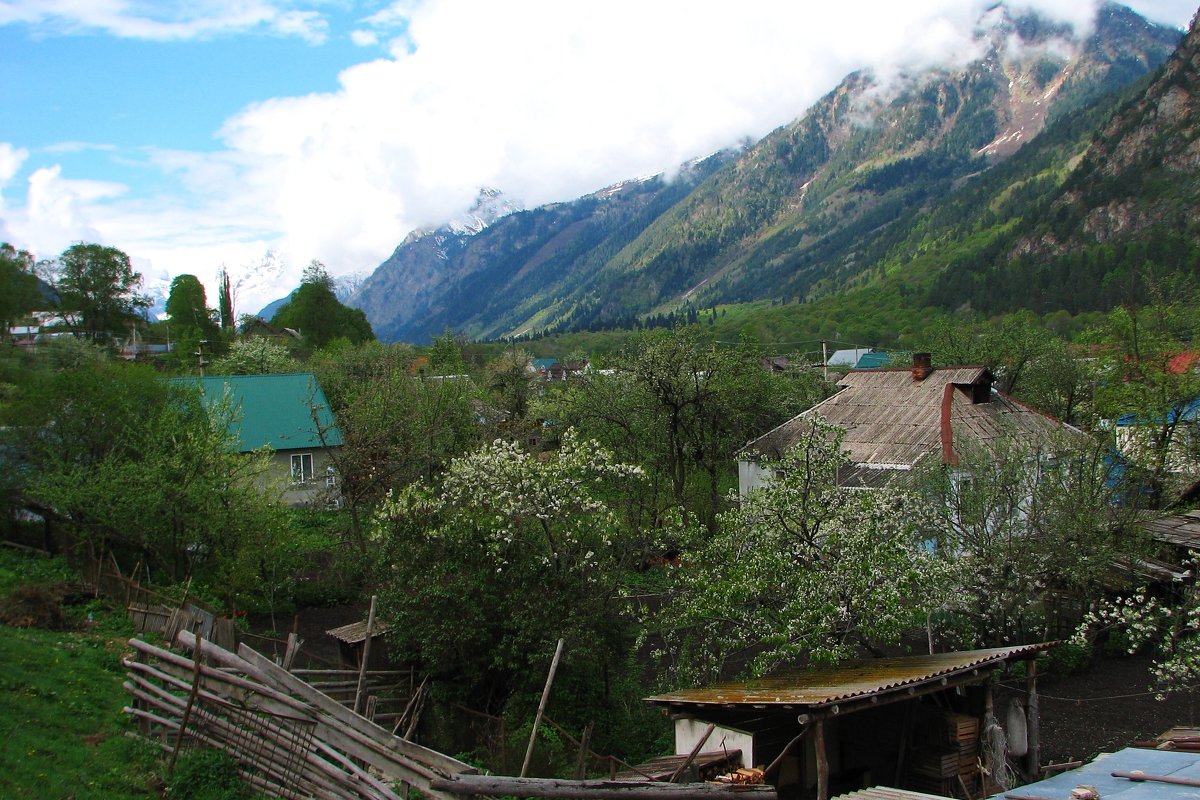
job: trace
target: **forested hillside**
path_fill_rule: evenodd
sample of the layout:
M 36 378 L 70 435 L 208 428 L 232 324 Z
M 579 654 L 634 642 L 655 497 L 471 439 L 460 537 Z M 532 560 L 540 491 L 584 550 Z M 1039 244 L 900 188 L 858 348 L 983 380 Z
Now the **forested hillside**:
M 986 307 L 983 297 L 1004 287 L 973 277 L 975 267 L 1009 260 L 1025 219 L 1040 218 L 1096 132 L 1122 100 L 1121 89 L 1161 66 L 1178 41 L 1178 32 L 1151 25 L 1124 6 L 1102 6 L 1093 33 L 1085 40 L 1032 14 L 1017 15 L 1000 5 L 979 23 L 981 57 L 967 65 L 887 79 L 865 72 L 852 74 L 801 117 L 738 153 L 713 157 L 686 171 L 683 180 L 631 183 L 569 203 L 514 214 L 470 237 L 445 232 L 409 239 L 363 286 L 350 303 L 364 309 L 382 338 L 421 341 L 448 328 L 476 338 L 628 325 L 649 315 L 764 299 L 785 303 L 810 302 L 898 275 L 928 303 Z M 1073 293 L 1069 310 L 1107 307 L 1112 301 Z M 1031 270 L 1046 256 L 1031 255 Z

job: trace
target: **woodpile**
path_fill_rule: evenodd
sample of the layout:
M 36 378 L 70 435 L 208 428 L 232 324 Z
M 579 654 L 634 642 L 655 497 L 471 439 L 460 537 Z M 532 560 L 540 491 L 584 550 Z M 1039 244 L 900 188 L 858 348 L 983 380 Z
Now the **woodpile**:
M 138 720 L 140 733 L 174 754 L 182 747 L 197 743 L 225 750 L 239 765 L 243 778 L 259 792 L 279 798 L 361 798 L 365 800 L 402 800 L 410 787 L 432 798 L 451 798 L 451 794 L 433 787 L 435 781 L 476 771 L 469 765 L 396 736 L 244 644 L 234 652 L 196 637 L 184 628 L 175 639 L 192 657 L 178 654 L 133 638 L 130 642 L 135 654 L 123 662 L 128 671 L 125 687 L 134 700 L 124 711 Z

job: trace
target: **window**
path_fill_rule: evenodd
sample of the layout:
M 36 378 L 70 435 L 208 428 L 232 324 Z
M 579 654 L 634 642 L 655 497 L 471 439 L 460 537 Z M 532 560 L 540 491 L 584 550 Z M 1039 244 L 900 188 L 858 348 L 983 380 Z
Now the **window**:
M 293 483 L 299 483 L 313 480 L 314 476 L 313 458 L 311 453 L 291 454 L 291 474 Z

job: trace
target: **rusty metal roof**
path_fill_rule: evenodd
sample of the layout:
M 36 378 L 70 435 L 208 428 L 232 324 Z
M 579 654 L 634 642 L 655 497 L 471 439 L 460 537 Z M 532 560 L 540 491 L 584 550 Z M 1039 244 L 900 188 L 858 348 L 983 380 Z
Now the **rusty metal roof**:
M 744 681 L 726 682 L 707 687 L 666 693 L 647 698 L 648 702 L 667 706 L 726 707 L 750 706 L 755 708 L 817 706 L 897 691 L 976 669 L 996 667 L 1010 660 L 1030 657 L 1053 646 L 1053 642 L 927 655 L 857 660 L 835 667 L 783 672 Z
M 325 631 L 329 635 L 348 644 L 355 644 L 363 642 L 366 638 L 367 621 L 359 621 Z M 372 638 L 387 633 L 388 627 L 385 623 L 375 622 Z

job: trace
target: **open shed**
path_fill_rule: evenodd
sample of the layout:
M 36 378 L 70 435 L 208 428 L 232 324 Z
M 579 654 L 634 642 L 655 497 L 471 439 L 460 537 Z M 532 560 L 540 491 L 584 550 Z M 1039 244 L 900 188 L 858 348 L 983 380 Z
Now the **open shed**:
M 676 754 L 689 753 L 701 746 L 708 750 L 741 749 L 745 766 L 765 767 L 767 779 L 777 787 L 781 798 L 826 800 L 832 795 L 883 784 L 946 796 L 973 798 L 985 796 L 991 787 L 980 769 L 980 744 L 987 715 L 1006 720 L 1009 738 L 1032 766 L 1038 763 L 1037 657 L 1053 646 L 1053 642 L 1018 646 L 916 656 L 860 660 L 833 667 L 783 672 L 761 678 L 655 695 L 646 701 L 664 708 L 674 718 Z M 997 710 L 992 676 L 1016 662 L 1025 663 L 1025 692 L 1009 699 L 1009 708 Z

